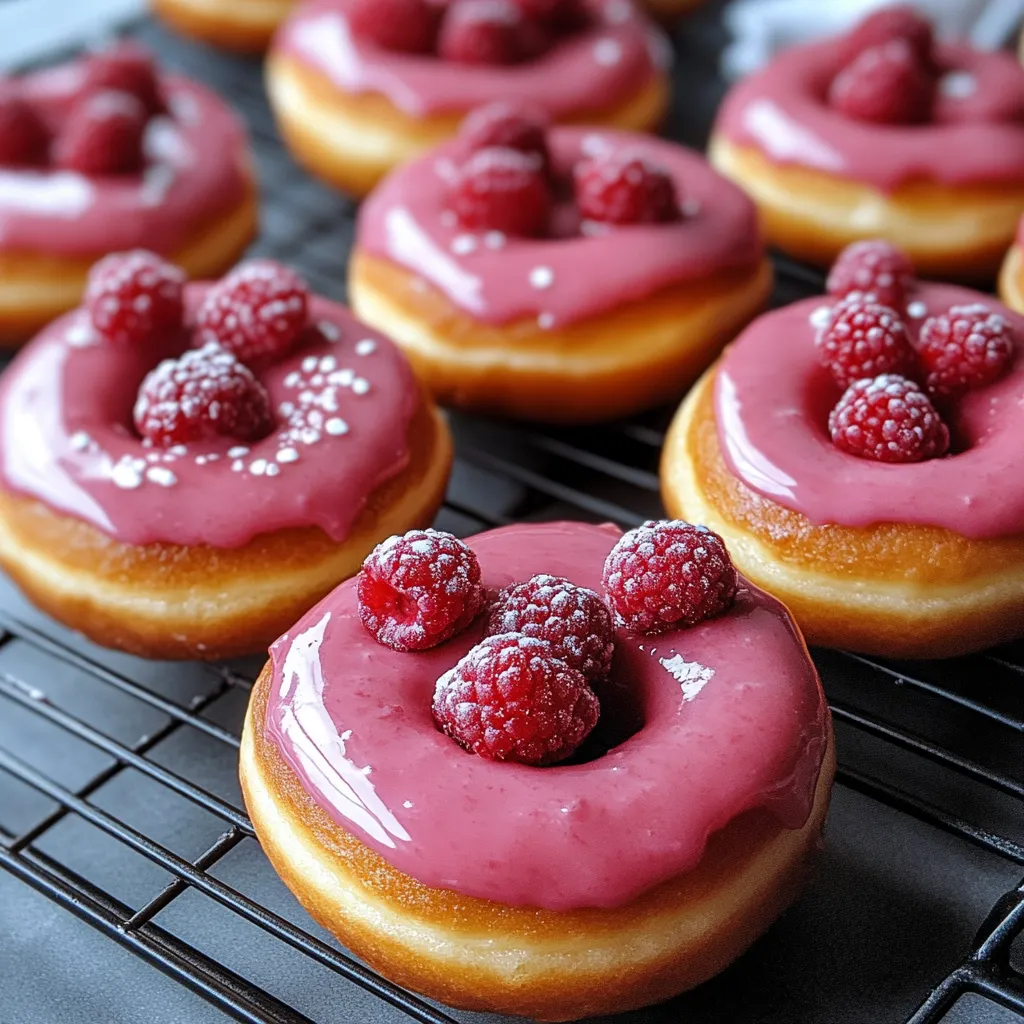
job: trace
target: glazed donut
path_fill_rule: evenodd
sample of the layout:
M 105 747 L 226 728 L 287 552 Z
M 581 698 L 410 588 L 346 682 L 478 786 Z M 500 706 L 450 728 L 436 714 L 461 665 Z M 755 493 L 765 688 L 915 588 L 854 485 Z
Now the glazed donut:
M 1024 218 L 1020 224 L 1017 239 L 1007 252 L 999 275 L 999 294 L 1005 304 L 1015 312 L 1024 314 L 1024 257 L 1022 257 L 1021 238 L 1024 227 Z
M 345 308 L 317 297 L 309 297 L 309 327 L 286 354 L 252 373 L 217 347 L 199 369 L 216 382 L 221 363 L 250 386 L 238 403 L 258 397 L 266 423 L 252 441 L 222 433 L 170 444 L 180 436 L 140 436 L 136 425 L 151 377 L 173 387 L 165 370 L 184 375 L 188 359 L 207 356 L 187 346 L 200 336 L 195 319 L 212 287 L 194 282 L 184 287 L 185 324 L 130 344 L 112 341 L 97 330 L 88 309 L 78 309 L 55 322 L 23 349 L 0 383 L 0 563 L 31 600 L 53 617 L 107 646 L 150 657 L 212 659 L 259 651 L 315 601 L 357 570 L 365 555 L 383 536 L 431 521 L 442 499 L 451 461 L 450 435 L 431 403 L 422 397 L 406 362 L 386 339 L 359 324 Z M 195 396 L 163 393 L 158 410 L 176 417 Z M 229 393 L 209 416 L 232 416 Z
M 614 1013 L 660 1001 L 708 979 L 737 957 L 794 900 L 819 845 L 834 769 L 830 719 L 814 668 L 788 613 L 778 602 L 742 581 L 732 611 L 692 627 L 651 638 L 617 630 L 610 680 L 598 688 L 608 719 L 629 718 L 608 694 L 642 708 L 632 735 L 616 737 L 589 759 L 541 768 L 468 754 L 433 725 L 430 704 L 434 683 L 481 639 L 478 625 L 434 650 L 402 655 L 379 645 L 361 626 L 354 581 L 340 587 L 277 642 L 253 692 L 242 737 L 240 772 L 246 806 L 263 847 L 280 875 L 311 914 L 359 956 L 397 983 L 457 1007 L 556 1021 Z M 586 587 L 600 587 L 602 563 L 619 534 L 614 527 L 558 523 L 502 528 L 470 539 L 486 589 L 550 572 Z
M 295 5 L 295 0 L 150 0 L 153 12 L 178 32 L 222 48 L 245 53 L 261 53 L 267 48 L 276 29 L 285 19 Z
M 305 0 L 277 34 L 267 60 L 267 88 L 282 136 L 295 157 L 318 177 L 354 195 L 365 195 L 388 171 L 454 135 L 465 113 L 478 106 L 495 101 L 529 102 L 546 111 L 553 120 L 646 131 L 659 124 L 667 105 L 669 48 L 662 34 L 626 0 L 602 0 L 594 6 L 594 23 L 558 40 L 539 57 L 509 66 L 438 59 L 433 53 L 413 54 L 392 52 L 356 33 L 349 25 L 342 0 Z M 500 0 L 489 8 L 514 13 L 518 9 L 508 0 Z M 467 0 L 449 0 L 443 6 L 452 13 Z
M 827 299 L 810 299 L 762 316 L 748 328 L 686 398 L 667 435 L 661 467 L 663 501 L 670 513 L 706 523 L 725 539 L 740 571 L 787 603 L 810 642 L 892 657 L 933 658 L 956 656 L 1021 636 L 1024 620 L 1024 492 L 1017 472 L 1019 421 L 1024 405 L 1023 319 L 987 296 L 960 287 L 920 283 L 912 287 L 903 321 L 921 359 L 923 337 L 942 328 L 935 316 L 960 306 L 953 319 L 994 320 L 1000 338 L 1015 337 L 1010 366 L 997 381 L 935 403 L 952 430 L 953 454 L 900 465 L 856 455 L 835 444 L 828 413 L 843 391 L 819 362 L 814 336 L 835 314 Z M 889 403 L 889 416 L 902 414 Z
M 177 76 L 155 76 L 150 60 L 140 51 L 128 46 L 0 83 L 0 109 L 12 105 L 41 132 L 41 151 L 32 159 L 5 152 L 9 142 L 0 145 L 0 347 L 18 344 L 79 302 L 90 265 L 106 253 L 145 246 L 167 256 L 195 276 L 219 276 L 235 262 L 254 236 L 257 219 L 257 198 L 244 132 L 226 105 L 207 89 Z M 103 133 L 112 130 L 101 106 L 105 103 L 109 111 L 126 105 L 129 132 L 136 117 L 135 134 L 127 141 Z M 151 115 L 126 90 L 147 84 L 163 106 Z M 106 170 L 96 163 L 121 156 L 135 162 Z M 124 85 L 115 78 L 131 68 Z
M 935 69 L 907 71 L 911 82 L 891 85 L 887 111 L 848 109 L 841 90 L 858 76 L 857 88 L 875 88 L 871 65 L 886 48 L 870 48 L 850 62 L 864 25 L 852 35 L 793 48 L 777 56 L 765 69 L 736 84 L 726 97 L 715 124 L 709 151 L 712 164 L 747 190 L 761 209 L 769 243 L 798 258 L 826 266 L 845 245 L 862 238 L 883 237 L 908 252 L 921 273 L 950 280 L 991 280 L 1012 237 L 1012 227 L 1024 209 L 1024 71 L 1010 54 L 977 51 L 964 44 L 936 44 L 930 58 Z M 935 93 L 929 110 L 899 110 L 900 99 L 919 89 Z
M 547 138 L 557 197 L 543 237 L 514 237 L 481 225 L 469 231 L 447 210 L 465 140 L 449 142 L 390 175 L 362 206 L 350 272 L 350 295 L 357 315 L 395 339 L 405 350 L 421 379 L 443 404 L 517 417 L 563 423 L 607 420 L 653 406 L 681 394 L 733 335 L 764 305 L 772 284 L 753 205 L 694 153 L 667 141 L 625 133 L 554 127 Z M 637 158 L 671 179 L 680 207 L 670 222 L 611 225 L 582 222 L 572 196 L 572 171 L 591 157 L 598 168 L 624 154 Z

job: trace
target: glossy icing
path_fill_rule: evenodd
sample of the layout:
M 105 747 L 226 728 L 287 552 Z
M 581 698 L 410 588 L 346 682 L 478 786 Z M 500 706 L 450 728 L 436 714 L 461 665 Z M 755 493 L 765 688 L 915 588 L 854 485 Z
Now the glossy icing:
M 813 523 L 861 527 L 886 521 L 942 527 L 968 537 L 999 537 L 1024 533 L 1024 477 L 1020 472 L 1021 437 L 1024 432 L 1024 361 L 1019 350 L 1010 371 L 993 385 L 965 394 L 947 420 L 954 437 L 955 455 L 913 464 L 886 464 L 845 454 L 831 443 L 827 428 L 828 413 L 842 392 L 817 360 L 814 342 L 817 323 L 831 300 L 818 297 L 761 316 L 726 350 L 715 379 L 715 409 L 721 451 L 732 472 L 756 493 L 805 516 Z M 1005 316 L 1024 340 L 1024 319 L 991 297 L 960 287 L 919 283 L 910 295 L 905 323 L 913 339 L 926 316 L 943 312 L 951 306 L 980 302 Z
M 1024 176 L 1024 69 L 1009 53 L 981 52 L 960 44 L 936 46 L 937 65 L 943 69 L 932 123 L 915 126 L 886 126 L 861 123 L 845 117 L 828 107 L 825 99 L 831 80 L 841 68 L 839 43 L 828 41 L 791 48 L 778 56 L 763 70 L 737 83 L 728 93 L 717 118 L 716 131 L 736 144 L 754 147 L 776 164 L 800 166 L 865 183 L 888 193 L 918 179 L 952 185 L 1005 183 L 1018 186 Z
M 394 171 L 366 200 L 359 213 L 357 244 L 364 252 L 393 261 L 433 284 L 465 312 L 482 321 L 501 324 L 532 316 L 544 328 L 580 321 L 645 297 L 667 286 L 698 280 L 723 270 L 756 265 L 764 253 L 754 204 L 735 186 L 720 176 L 697 154 L 673 143 L 631 133 L 555 127 L 547 135 L 555 174 L 565 178 L 581 157 L 623 147 L 640 153 L 673 174 L 684 214 L 678 222 L 613 228 L 591 225 L 583 232 L 572 199 L 561 199 L 552 217 L 552 237 L 540 239 L 514 238 L 495 232 L 472 234 L 461 231 L 444 209 L 446 183 L 462 150 L 457 139 Z
M 161 78 L 170 113 L 153 117 L 147 125 L 143 144 L 148 160 L 142 174 L 93 177 L 66 170 L 29 170 L 0 168 L 0 251 L 87 257 L 140 247 L 171 255 L 186 244 L 197 229 L 241 203 L 249 184 L 247 149 L 243 130 L 227 106 L 214 93 L 186 79 L 170 76 Z M 0 90 L 14 89 L 35 105 L 53 130 L 67 117 L 75 100 L 80 96 L 85 73 L 85 61 L 78 62 L 0 82 Z
M 19 354 L 0 382 L 0 481 L 6 489 L 39 499 L 54 509 L 80 518 L 118 540 L 137 545 L 156 542 L 229 548 L 241 546 L 260 534 L 289 527 L 318 526 L 336 540 L 342 541 L 373 490 L 408 464 L 407 429 L 420 397 L 405 359 L 387 339 L 358 323 L 344 307 L 313 297 L 310 314 L 323 336 L 260 374 L 277 416 L 276 428 L 266 439 L 244 444 L 227 438 L 162 449 L 149 448 L 134 432 L 131 413 L 141 379 L 161 358 L 181 352 L 188 342 L 184 331 L 161 352 L 111 345 L 94 336 L 81 309 L 54 322 Z M 191 317 L 209 285 L 189 284 L 185 299 Z
M 271 648 L 273 671 L 265 730 L 312 798 L 336 821 L 402 871 L 428 885 L 503 903 L 561 910 L 622 905 L 659 883 L 697 867 L 709 835 L 749 808 L 766 807 L 788 828 L 801 827 L 809 813 L 826 741 L 826 710 L 816 673 L 783 606 L 745 582 L 731 612 L 691 629 L 650 638 L 618 636 L 610 686 L 631 690 L 643 713 L 643 727 L 623 743 L 589 763 L 541 768 L 491 761 L 465 752 L 433 726 L 430 707 L 435 681 L 480 639 L 481 623 L 434 651 L 400 654 L 376 644 L 359 624 L 355 583 L 342 584 Z M 471 538 L 487 588 L 497 589 L 540 572 L 554 573 L 599 591 L 603 561 L 619 533 L 615 527 L 559 523 L 506 527 Z M 604 715 L 616 714 L 605 685 Z
M 596 17 L 595 26 L 562 40 L 538 60 L 512 66 L 479 66 L 449 63 L 432 56 L 391 53 L 352 35 L 344 11 L 344 0 L 305 0 L 279 30 L 273 46 L 326 75 L 340 90 L 354 94 L 371 93 L 383 95 L 395 106 L 413 116 L 463 112 L 492 101 L 514 99 L 538 104 L 558 120 L 603 110 L 627 100 L 645 87 L 668 61 L 671 52 L 662 34 L 627 0 L 601 0 L 593 5 Z

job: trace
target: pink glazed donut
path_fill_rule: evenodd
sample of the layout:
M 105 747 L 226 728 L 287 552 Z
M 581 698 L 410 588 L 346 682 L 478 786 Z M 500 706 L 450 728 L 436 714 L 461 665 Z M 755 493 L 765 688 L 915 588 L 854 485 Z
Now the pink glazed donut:
M 253 824 L 276 869 L 311 913 L 354 951 L 397 982 L 455 1006 L 555 1020 L 615 1012 L 657 1001 L 707 979 L 736 957 L 794 897 L 820 834 L 833 772 L 830 720 L 815 671 L 789 615 L 777 601 L 743 581 L 731 611 L 684 631 L 634 638 L 619 629 L 610 678 L 597 688 L 612 733 L 591 761 L 543 768 L 490 760 L 464 752 L 434 726 L 430 708 L 435 681 L 481 639 L 481 624 L 430 652 L 398 653 L 378 645 L 360 624 L 355 583 L 342 585 L 278 641 L 254 690 L 242 743 L 241 778 Z M 557 523 L 499 529 L 469 539 L 489 592 L 542 571 L 599 589 L 603 562 L 619 534 L 615 528 Z

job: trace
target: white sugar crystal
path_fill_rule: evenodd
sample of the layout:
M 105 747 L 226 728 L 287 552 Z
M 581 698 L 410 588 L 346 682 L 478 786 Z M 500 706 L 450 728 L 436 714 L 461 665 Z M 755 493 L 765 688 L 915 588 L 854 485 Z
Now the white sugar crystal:
M 81 320 L 70 327 L 65 334 L 65 339 L 68 344 L 73 347 L 83 347 L 91 344 L 98 339 L 90 324 L 85 320 Z
M 355 377 L 354 372 L 350 369 L 345 368 L 334 372 L 329 375 L 328 379 L 331 384 L 344 387 L 347 387 L 351 385 Z
M 340 436 L 349 432 L 349 426 L 345 421 L 339 418 L 335 417 L 327 420 L 325 427 L 327 433 L 333 436 Z
M 69 439 L 70 448 L 75 451 L 83 451 L 89 448 L 92 443 L 92 439 L 88 433 L 84 431 L 76 431 Z
M 269 477 L 277 476 L 280 472 L 280 466 L 275 463 L 269 463 L 266 468 L 266 475 Z
M 244 469 L 244 462 L 240 459 L 235 459 L 233 462 L 231 467 L 232 471 L 239 472 Z
M 181 444 L 172 446 L 168 451 L 171 455 L 178 456 L 183 456 L 187 454 L 188 450 L 186 446 Z
M 310 378 L 309 383 L 312 387 L 321 387 L 324 383 L 324 375 L 321 373 L 316 373 Z
M 252 475 L 259 476 L 263 475 L 266 473 L 268 466 L 267 460 L 261 458 L 252 461 L 249 466 L 249 471 Z
M 358 395 L 363 395 L 369 392 L 370 388 L 370 384 L 365 378 L 357 377 L 352 381 L 351 388 L 353 392 Z
M 243 457 L 249 453 L 250 449 L 245 446 L 236 446 L 229 449 L 227 455 L 232 458 L 239 458 Z
M 278 409 L 279 415 L 284 418 L 288 418 L 295 410 L 295 404 L 289 401 L 281 403 Z
M 299 460 L 299 452 L 293 447 L 285 447 L 278 450 L 276 454 L 276 460 L 280 463 L 293 463 Z
M 148 469 L 146 473 L 147 479 L 156 484 L 166 487 L 172 486 L 177 482 L 177 478 L 173 472 L 165 467 L 161 466 L 153 466 Z
M 554 272 L 549 266 L 539 266 L 532 269 L 529 275 L 530 284 L 536 289 L 543 290 L 551 287 L 554 282 Z
M 466 234 L 462 234 L 455 237 L 451 244 L 451 251 L 456 255 L 466 255 L 475 251 L 477 244 L 476 238 L 472 235 Z
M 977 80 L 973 74 L 965 71 L 954 71 L 944 75 L 939 82 L 939 89 L 945 96 L 955 99 L 964 99 L 970 97 L 977 91 L 978 85 Z
M 300 372 L 293 371 L 288 373 L 284 379 L 284 386 L 291 388 L 298 386 L 302 380 Z
M 303 373 L 311 373 L 315 372 L 318 362 L 317 356 L 307 356 L 303 361 L 301 365 Z
M 407 809 L 411 808 L 414 806 L 412 801 L 408 800 L 407 800 L 403 802 L 403 807 Z
M 111 480 L 117 486 L 123 489 L 136 489 L 144 482 L 141 472 L 129 462 L 119 462 L 111 469 Z
M 312 445 L 318 443 L 321 439 L 321 433 L 317 430 L 310 428 L 304 428 L 298 432 L 298 439 L 303 443 L 307 445 Z
M 809 318 L 811 326 L 819 330 L 825 328 L 830 321 L 832 312 L 831 307 L 823 305 L 816 308 L 811 314 Z
M 376 341 L 372 339 L 361 339 L 355 346 L 355 354 L 361 356 L 366 356 L 371 354 L 377 349 Z
M 326 374 L 336 369 L 337 365 L 337 359 L 332 355 L 328 355 L 321 358 L 318 366 L 320 373 Z
M 497 231 L 487 231 L 484 236 L 484 245 L 493 250 L 500 250 L 506 245 L 506 236 L 503 232 Z
M 336 342 L 340 337 L 340 332 L 336 325 L 328 321 L 320 321 L 317 325 L 321 333 L 329 342 Z
M 614 39 L 606 38 L 597 41 L 593 49 L 593 55 L 595 60 L 599 65 L 606 66 L 613 66 L 619 63 L 622 58 L 622 48 L 620 43 Z
M 911 318 L 918 319 L 924 318 L 927 314 L 927 307 L 925 303 L 921 301 L 914 301 L 908 304 L 907 309 L 908 314 Z

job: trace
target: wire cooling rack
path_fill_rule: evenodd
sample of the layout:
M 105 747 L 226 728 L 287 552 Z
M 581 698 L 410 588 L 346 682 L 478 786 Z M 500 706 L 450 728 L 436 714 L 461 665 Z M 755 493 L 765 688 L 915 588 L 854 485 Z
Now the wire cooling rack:
M 301 911 L 266 864 L 242 806 L 235 776 L 239 729 L 258 661 L 217 666 L 156 664 L 97 649 L 34 611 L 3 581 L 0 604 L 0 1024 L 71 1021 L 203 1022 L 230 1019 L 269 1024 L 498 1020 L 439 1008 L 388 983 L 346 954 Z M 693 993 L 619 1022 L 937 1022 L 1001 1024 L 1024 1017 L 1024 981 L 1019 936 L 1024 925 L 1024 645 L 956 661 L 906 665 L 830 651 L 815 652 L 836 720 L 840 766 L 821 869 L 801 901 L 735 966 Z M 630 525 L 660 514 L 656 462 L 670 410 L 606 426 L 557 431 L 453 415 L 458 459 L 439 526 L 464 535 L 507 522 L 565 517 Z M 342 299 L 354 206 L 303 176 L 280 147 L 264 98 L 258 65 L 192 46 L 143 21 L 133 30 L 170 65 L 216 86 L 250 123 L 264 195 L 263 230 L 254 252 L 297 265 L 317 291 Z M 713 60 L 722 40 L 714 13 L 679 29 L 675 136 L 700 145 L 720 91 Z M 780 258 L 777 303 L 814 293 L 822 287 L 819 274 Z

